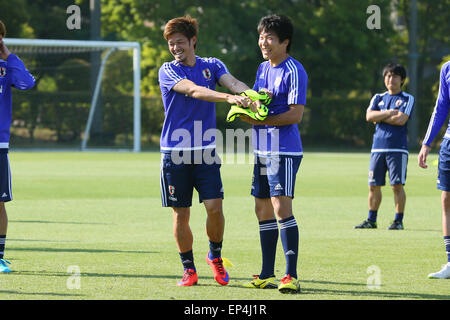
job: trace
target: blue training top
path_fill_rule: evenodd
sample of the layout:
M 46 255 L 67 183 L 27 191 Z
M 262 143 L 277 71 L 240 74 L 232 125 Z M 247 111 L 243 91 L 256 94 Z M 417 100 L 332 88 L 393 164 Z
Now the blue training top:
M 170 152 L 174 150 L 181 150 L 188 151 L 211 148 L 215 148 L 216 122 L 215 103 L 197 99 L 185 95 L 172 90 L 173 86 L 183 79 L 187 79 L 192 81 L 196 84 L 214 90 L 216 85 L 222 75 L 229 73 L 225 65 L 218 58 L 203 58 L 196 56 L 196 63 L 194 67 L 187 66 L 175 61 L 164 63 L 159 70 L 159 81 L 165 113 L 165 117 L 160 142 L 160 152 Z
M 265 88 L 274 94 L 271 102 L 268 106 L 269 111 L 269 115 L 275 115 L 283 113 L 289 110 L 289 105 L 295 104 L 306 105 L 307 82 L 308 78 L 305 70 L 301 63 L 289 56 L 286 60 L 273 68 L 268 61 L 261 63 L 256 74 L 256 80 L 253 88 L 256 92 Z M 302 143 L 297 123 L 283 126 L 254 125 L 253 135 L 252 139 L 254 152 L 259 155 L 284 155 L 299 156 L 303 154 Z
M 34 78 L 25 67 L 22 61 L 14 54 L 10 54 L 6 61 L 0 59 L 0 149 L 9 148 L 10 129 L 12 118 L 12 96 L 11 87 L 14 87 L 20 90 L 24 90 L 31 89 L 35 84 L 35 80 Z
M 393 125 L 381 121 L 377 122 L 375 132 L 373 136 L 372 152 L 401 152 L 408 153 L 407 132 L 407 123 L 401 126 Z M 387 92 L 374 95 L 369 105 L 368 109 L 381 111 L 384 110 L 389 110 L 396 109 L 400 112 L 404 113 L 410 117 L 414 106 L 414 96 L 402 91 L 399 94 L 391 95 Z
M 440 74 L 440 83 L 438 96 L 436 102 L 423 143 L 429 147 L 440 130 L 442 126 L 447 118 L 449 112 L 450 106 L 450 60 L 442 66 Z M 445 134 L 444 139 L 450 139 L 450 120 Z

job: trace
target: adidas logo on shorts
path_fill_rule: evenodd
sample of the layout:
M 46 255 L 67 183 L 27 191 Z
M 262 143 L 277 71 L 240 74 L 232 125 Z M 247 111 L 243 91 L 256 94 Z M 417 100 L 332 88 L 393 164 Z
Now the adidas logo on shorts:
M 274 189 L 277 190 L 283 190 L 283 187 L 279 184 L 277 184 Z
M 9 196 L 5 193 L 3 193 L 2 196 L 2 198 L 8 197 Z

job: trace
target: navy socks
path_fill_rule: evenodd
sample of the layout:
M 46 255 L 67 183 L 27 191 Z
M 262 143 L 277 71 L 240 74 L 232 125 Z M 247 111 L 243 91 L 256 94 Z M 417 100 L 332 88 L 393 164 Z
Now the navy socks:
M 377 211 L 371 210 L 369 210 L 368 219 L 369 220 L 372 222 L 376 222 L 377 218 Z
M 222 257 L 221 256 L 222 242 L 215 242 L 209 241 L 209 248 L 210 250 L 208 255 L 211 260 Z
M 196 269 L 194 263 L 193 251 L 191 249 L 190 251 L 183 253 L 179 253 L 181 261 L 185 270 L 188 269 L 192 269 L 195 271 Z
M 290 274 L 292 278 L 297 278 L 297 261 L 298 257 L 299 237 L 298 227 L 294 216 L 290 217 L 279 221 L 280 227 L 280 235 L 283 247 L 286 260 L 286 274 Z
M 4 251 L 6 238 L 6 235 L 0 235 L 0 259 L 3 259 L 4 255 Z
M 260 235 L 260 239 L 262 254 L 262 270 L 259 276 L 260 279 L 266 279 L 274 276 L 274 269 L 276 253 L 276 249 L 278 240 L 279 232 L 277 223 L 276 219 L 259 222 Z
M 446 250 L 447 257 L 448 259 L 448 263 L 450 263 L 450 236 L 444 236 L 444 242 Z

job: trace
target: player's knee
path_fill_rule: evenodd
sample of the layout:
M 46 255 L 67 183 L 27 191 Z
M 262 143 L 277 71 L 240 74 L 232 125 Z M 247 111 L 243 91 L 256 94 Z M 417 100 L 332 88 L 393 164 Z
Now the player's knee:
M 173 210 L 173 217 L 175 222 L 178 223 L 183 223 L 187 221 L 189 221 L 190 213 L 190 208 L 172 208 Z
M 402 184 L 396 184 L 391 186 L 393 191 L 396 193 L 400 193 L 404 192 L 404 189 Z
M 284 196 L 275 196 L 277 197 L 272 197 L 272 203 L 275 213 L 278 217 L 280 219 L 284 219 L 289 217 L 293 215 L 292 212 L 292 198 Z
M 210 206 L 207 208 L 207 212 L 208 216 L 213 217 L 218 217 L 223 216 L 223 211 L 221 206 Z
M 445 212 L 450 214 L 450 192 L 447 192 L 443 191 L 442 194 L 442 204 L 444 211 Z
M 255 202 L 255 213 L 259 221 L 264 221 L 274 219 L 274 213 L 273 208 L 270 202 L 270 199 L 266 199 L 263 201 L 259 200 Z

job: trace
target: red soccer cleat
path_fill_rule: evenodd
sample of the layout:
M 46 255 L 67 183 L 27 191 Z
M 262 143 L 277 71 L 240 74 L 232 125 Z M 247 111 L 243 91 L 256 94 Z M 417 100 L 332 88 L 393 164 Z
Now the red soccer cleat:
M 194 269 L 185 269 L 184 272 L 182 280 L 177 283 L 177 286 L 189 286 L 196 285 L 198 281 L 198 277 L 197 274 Z
M 218 258 L 211 260 L 210 261 L 209 257 L 207 253 L 206 260 L 206 261 L 210 266 L 212 270 L 214 275 L 214 279 L 220 284 L 224 286 L 228 284 L 229 280 L 229 276 L 224 267 L 222 258 Z

